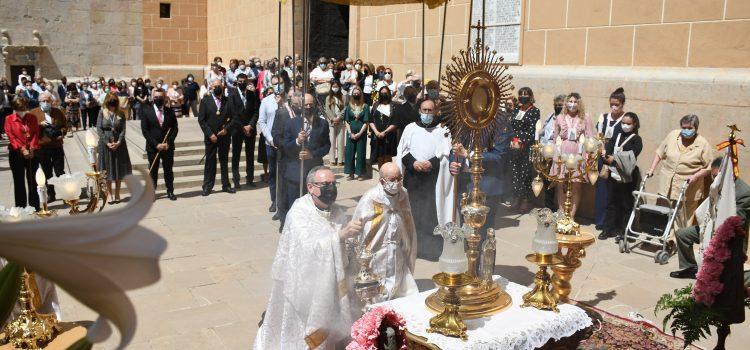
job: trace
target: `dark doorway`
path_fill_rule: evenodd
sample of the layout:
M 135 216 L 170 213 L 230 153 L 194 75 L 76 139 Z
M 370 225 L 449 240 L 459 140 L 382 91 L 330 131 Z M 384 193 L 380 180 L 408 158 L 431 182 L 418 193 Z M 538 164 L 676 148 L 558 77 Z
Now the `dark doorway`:
M 348 56 L 349 12 L 349 5 L 339 5 L 318 0 L 310 0 L 310 53 L 309 57 L 314 60 L 322 56 L 329 58 L 343 59 Z
M 11 81 L 12 86 L 14 89 L 20 83 L 18 78 L 24 68 L 26 69 L 28 76 L 33 80 L 35 76 L 35 67 L 32 65 L 11 65 L 10 69 Z

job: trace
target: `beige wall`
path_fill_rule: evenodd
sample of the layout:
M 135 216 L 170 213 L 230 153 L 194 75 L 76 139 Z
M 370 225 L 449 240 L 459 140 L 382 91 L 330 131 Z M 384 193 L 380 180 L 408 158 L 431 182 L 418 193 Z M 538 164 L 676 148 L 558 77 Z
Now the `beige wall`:
M 750 1 L 746 0 L 526 0 L 525 24 L 525 38 L 523 42 L 523 64 L 553 65 L 701 67 L 750 68 Z
M 144 37 L 143 44 L 144 56 L 143 60 L 145 65 L 205 65 L 207 48 L 206 11 L 206 0 L 180 0 L 164 1 L 171 4 L 171 18 L 159 18 L 159 0 L 143 0 L 143 29 Z
M 206 62 L 217 56 L 222 56 L 226 66 L 230 58 L 241 58 L 246 59 L 252 55 L 260 56 L 264 59 L 277 56 L 278 44 L 278 24 L 279 4 L 278 0 L 254 0 L 250 1 L 234 0 L 209 0 L 208 7 L 207 27 L 208 31 L 208 46 Z M 292 1 L 288 1 L 282 6 L 281 55 L 291 52 L 291 15 Z
M 49 1 L 3 0 L 0 3 L 0 29 L 6 29 L 10 42 L 5 38 L 0 38 L 0 45 L 7 54 L 0 58 L 0 76 L 10 75 L 10 65 L 34 65 L 39 73 L 46 78 L 57 79 L 63 76 L 78 77 L 91 75 L 113 77 L 128 77 L 143 74 L 143 56 L 141 22 L 141 2 L 92 0 L 70 1 Z M 39 33 L 41 44 L 32 34 L 36 29 Z M 29 52 L 35 53 L 30 59 Z

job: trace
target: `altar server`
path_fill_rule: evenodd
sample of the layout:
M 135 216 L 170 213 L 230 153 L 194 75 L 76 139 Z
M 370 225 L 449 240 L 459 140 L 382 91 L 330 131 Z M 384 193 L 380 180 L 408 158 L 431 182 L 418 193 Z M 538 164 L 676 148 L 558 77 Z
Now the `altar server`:
M 442 237 L 434 235 L 434 228 L 452 221 L 453 199 L 453 183 L 449 169 L 449 159 L 451 151 L 451 139 L 449 131 L 446 127 L 439 125 L 439 121 L 435 116 L 435 103 L 431 100 L 425 100 L 420 105 L 420 119 L 410 124 L 404 130 L 397 151 L 396 163 L 404 175 L 404 185 L 410 193 L 412 211 L 414 215 L 419 243 L 418 257 L 436 261 L 442 248 Z
M 361 247 L 365 247 L 373 253 L 373 259 L 371 265 L 373 272 L 383 279 L 385 288 L 384 292 L 387 300 L 418 293 L 418 289 L 413 276 L 417 250 L 417 237 L 407 192 L 402 186 L 402 175 L 397 165 L 391 161 L 382 165 L 380 169 L 380 180 L 379 184 L 367 191 L 360 200 L 354 213 L 353 217 L 363 220 L 364 228 L 358 242 Z
M 254 349 L 333 349 L 335 345 L 348 335 L 351 326 L 359 314 L 356 304 L 350 303 L 357 298 L 351 292 L 349 286 L 351 278 L 346 272 L 354 262 L 347 260 L 345 253 L 346 241 L 358 234 L 362 230 L 361 220 L 355 219 L 346 224 L 345 209 L 335 204 L 337 193 L 335 176 L 327 166 L 317 166 L 308 173 L 306 184 L 308 193 L 294 202 L 288 214 L 271 270 L 272 288 L 264 319 L 255 340 Z

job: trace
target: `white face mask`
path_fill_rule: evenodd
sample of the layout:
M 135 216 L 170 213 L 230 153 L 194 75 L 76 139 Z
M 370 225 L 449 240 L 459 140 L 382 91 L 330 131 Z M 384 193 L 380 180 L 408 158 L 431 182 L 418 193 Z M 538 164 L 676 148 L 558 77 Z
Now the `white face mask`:
M 352 68 L 352 64 L 346 64 L 346 68 L 347 70 L 351 70 Z
M 384 76 L 384 77 L 386 80 L 390 80 L 391 79 L 391 75 L 390 73 L 386 73 Z
M 246 69 L 246 66 L 244 65 L 240 65 L 239 68 L 242 72 L 243 71 Z
M 633 125 L 631 124 L 623 124 L 621 125 L 623 132 L 628 133 L 632 131 L 633 131 Z
M 577 108 L 576 104 L 572 102 L 568 102 L 567 105 L 567 109 L 572 112 L 576 110 Z
M 177 88 L 177 85 L 172 85 L 172 88 L 175 89 Z
M 192 82 L 193 81 L 193 77 L 188 77 L 188 81 Z
M 401 191 L 402 187 L 401 181 L 386 181 L 386 182 L 382 184 L 383 188 L 386 193 L 390 195 L 394 195 Z
M 360 64 L 356 64 L 355 67 L 356 70 L 360 70 L 361 69 L 361 65 Z
M 340 91 L 340 88 L 336 87 L 335 87 L 331 89 L 334 93 L 336 93 Z

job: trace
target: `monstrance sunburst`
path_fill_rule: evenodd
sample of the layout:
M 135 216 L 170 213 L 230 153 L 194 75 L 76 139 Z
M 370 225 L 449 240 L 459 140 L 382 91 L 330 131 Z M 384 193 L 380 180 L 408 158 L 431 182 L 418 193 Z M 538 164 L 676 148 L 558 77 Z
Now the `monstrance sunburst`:
M 459 142 L 472 152 L 469 156 L 473 187 L 470 194 L 464 193 L 461 200 L 461 211 L 465 224 L 471 228 L 467 241 L 468 274 L 474 281 L 469 285 L 458 289 L 457 293 L 460 300 L 459 313 L 463 319 L 483 317 L 498 312 L 511 304 L 511 297 L 493 281 L 482 280 L 478 273 L 479 247 L 482 237 L 480 230 L 485 224 L 489 209 L 485 204 L 485 194 L 481 191 L 479 186 L 484 169 L 482 163 L 482 152 L 494 143 L 495 137 L 500 130 L 508 126 L 509 113 L 500 110 L 514 88 L 510 83 L 512 76 L 506 73 L 507 69 L 497 52 L 484 45 L 482 32 L 485 28 L 479 21 L 473 28 L 477 29 L 477 37 L 473 46 L 465 51 L 461 49 L 459 57 L 453 56 L 444 76 L 442 89 L 446 98 L 441 107 L 442 122 L 450 131 L 454 142 Z M 444 309 L 448 292 L 445 288 L 441 288 L 427 298 L 426 303 L 430 309 L 439 312 Z

